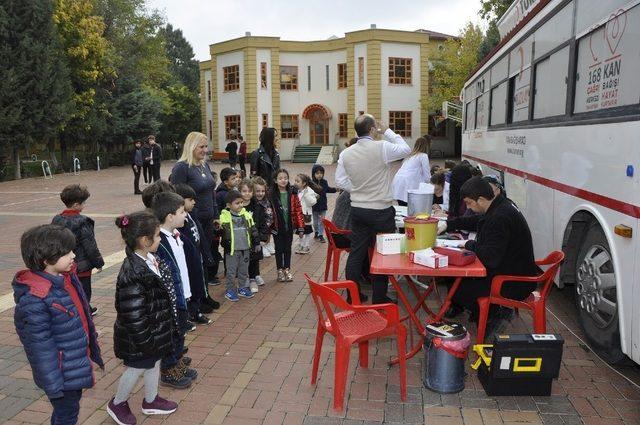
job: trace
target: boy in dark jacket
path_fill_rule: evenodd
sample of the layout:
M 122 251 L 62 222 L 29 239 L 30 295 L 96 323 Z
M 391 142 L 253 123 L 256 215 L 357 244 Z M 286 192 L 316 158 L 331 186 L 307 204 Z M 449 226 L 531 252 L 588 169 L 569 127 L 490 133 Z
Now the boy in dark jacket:
M 203 235 L 203 230 L 199 223 L 190 214 L 196 204 L 196 193 L 191 187 L 185 184 L 176 184 L 176 193 L 183 197 L 186 216 L 185 223 L 181 232 L 181 237 L 184 242 L 184 247 L 189 273 L 190 288 L 192 295 L 188 305 L 190 320 L 199 324 L 210 324 L 211 320 L 202 313 L 206 312 L 211 313 L 215 307 L 219 307 L 218 302 L 211 306 L 206 299 L 210 299 L 207 286 L 205 282 L 205 276 L 203 266 L 203 259 L 204 245 L 201 243 Z
M 90 194 L 86 187 L 77 184 L 73 184 L 65 187 L 60 194 L 60 198 L 67 208 L 61 213 L 55 216 L 52 221 L 52 224 L 58 225 L 68 228 L 74 235 L 76 239 L 76 243 L 74 251 L 76 257 L 77 273 L 81 283 L 88 302 L 90 303 L 91 299 L 91 279 L 92 271 L 95 267 L 99 273 L 104 265 L 104 261 L 100 252 L 97 246 L 94 230 L 94 221 L 81 213 Z M 91 315 L 95 315 L 98 309 L 95 307 L 91 307 Z
M 220 175 L 221 183 L 216 189 L 216 193 L 215 197 L 217 205 L 222 207 L 226 205 L 226 199 L 227 193 L 231 190 L 237 189 L 240 182 L 239 174 L 236 170 L 230 167 L 226 167 L 221 170 Z
M 53 407 L 51 423 L 77 423 L 82 389 L 93 387 L 94 383 L 91 361 L 104 368 L 89 305 L 75 272 L 74 258 L 75 236 L 68 229 L 55 225 L 41 225 L 29 230 L 21 236 L 21 253 L 27 269 L 17 273 L 12 283 L 15 303 L 14 320 L 15 327 L 31 367 L 35 384 L 45 392 Z
M 312 210 L 313 225 L 315 232 L 315 239 L 323 243 L 325 242 L 324 235 L 324 229 L 322 221 L 326 214 L 328 208 L 327 203 L 327 193 L 336 193 L 337 189 L 329 186 L 328 182 L 324 179 L 325 169 L 320 164 L 315 164 L 312 168 L 312 181 L 322 188 L 322 190 L 319 194 L 319 197 L 315 205 L 313 205 Z
M 453 299 L 454 303 L 472 312 L 471 320 L 477 320 L 478 311 L 477 298 L 489 296 L 492 278 L 497 275 L 536 276 L 541 272 L 535 262 L 531 233 L 524 217 L 514 204 L 502 195 L 495 196 L 492 188 L 488 182 L 478 175 L 466 181 L 459 190 L 461 198 L 468 208 L 480 215 L 453 218 L 447 221 L 447 230 L 462 230 L 477 231 L 476 239 L 467 241 L 462 247 L 475 252 L 478 258 L 487 269 L 487 278 L 463 280 Z M 524 301 L 535 289 L 537 284 L 507 283 L 502 286 L 502 296 Z M 487 336 L 500 330 L 506 319 L 510 318 L 512 310 L 491 305 Z
M 195 329 L 195 325 L 188 320 L 188 308 L 187 301 L 191 296 L 188 268 L 184 247 L 184 242 L 177 228 L 183 228 L 186 217 L 184 209 L 184 199 L 175 192 L 162 192 L 155 196 L 152 206 L 153 212 L 161 223 L 160 232 L 161 242 L 156 254 L 167 264 L 171 274 L 176 294 L 176 305 L 181 331 L 178 337 L 174 339 L 174 351 L 162 359 L 161 366 L 161 383 L 174 388 L 186 388 L 197 378 L 197 370 L 188 368 L 189 361 L 185 362 L 183 358 L 184 350 L 184 333 Z

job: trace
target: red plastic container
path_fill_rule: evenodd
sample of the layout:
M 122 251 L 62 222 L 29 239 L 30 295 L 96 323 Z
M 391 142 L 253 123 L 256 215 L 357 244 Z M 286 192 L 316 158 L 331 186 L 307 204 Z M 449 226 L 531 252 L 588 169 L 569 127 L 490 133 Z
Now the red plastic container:
M 461 249 L 456 249 L 444 247 L 436 247 L 433 251 L 439 254 L 446 255 L 448 258 L 448 264 L 454 266 L 464 266 L 470 264 L 474 262 L 476 258 L 476 254 L 472 251 Z

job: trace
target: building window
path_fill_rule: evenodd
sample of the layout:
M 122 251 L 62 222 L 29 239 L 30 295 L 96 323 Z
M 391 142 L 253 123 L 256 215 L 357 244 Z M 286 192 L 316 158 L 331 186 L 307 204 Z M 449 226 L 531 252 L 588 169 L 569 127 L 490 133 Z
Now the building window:
M 225 116 L 225 139 L 230 140 L 232 135 L 230 134 L 231 130 L 235 130 L 237 134 L 241 134 L 240 128 L 241 126 L 241 115 L 231 115 L 229 116 Z
M 281 90 L 298 90 L 298 66 L 280 66 L 280 84 Z
M 412 58 L 399 58 L 389 57 L 389 84 L 402 85 L 410 85 L 412 82 Z
M 364 57 L 359 57 L 358 60 L 358 85 L 362 86 L 363 84 L 364 86 Z
M 269 126 L 268 123 L 268 114 L 264 113 L 263 115 L 262 113 L 262 128 L 265 128 Z
M 348 114 L 344 113 L 340 113 L 339 115 L 338 113 L 339 129 L 339 137 L 344 138 L 348 137 Z
M 347 64 L 345 63 L 341 63 L 339 64 L 338 65 L 338 88 L 346 88 L 347 86 Z
M 212 138 L 212 120 L 208 120 L 208 136 L 211 141 Z
M 290 139 L 297 138 L 299 132 L 298 115 L 281 115 L 281 139 Z
M 207 80 L 207 101 L 210 102 L 211 102 L 211 81 L 209 80 Z
M 308 87 L 308 91 L 311 91 L 311 66 L 308 66 L 307 69 L 307 73 Z
M 232 91 L 239 90 L 240 86 L 239 65 L 232 65 L 234 66 L 223 67 L 224 85 L 224 91 Z
M 261 88 L 266 89 L 267 89 L 267 63 L 265 62 L 261 62 L 260 65 L 261 86 Z
M 404 137 L 411 137 L 412 133 L 411 128 L 411 119 L 412 111 L 389 111 L 389 127 L 397 134 Z

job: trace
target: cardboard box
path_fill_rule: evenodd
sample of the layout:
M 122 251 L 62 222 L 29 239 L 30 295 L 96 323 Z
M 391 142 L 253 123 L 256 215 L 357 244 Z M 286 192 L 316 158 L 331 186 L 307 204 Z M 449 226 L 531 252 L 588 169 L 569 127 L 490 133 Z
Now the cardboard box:
M 404 234 L 396 233 L 398 234 L 378 234 L 376 238 L 376 246 L 377 252 L 383 255 L 387 255 L 400 254 L 405 252 L 406 238 Z
M 412 262 L 432 268 L 442 268 L 448 266 L 448 257 L 445 255 L 439 254 L 435 252 L 430 248 L 422 250 L 412 251 L 409 255 Z

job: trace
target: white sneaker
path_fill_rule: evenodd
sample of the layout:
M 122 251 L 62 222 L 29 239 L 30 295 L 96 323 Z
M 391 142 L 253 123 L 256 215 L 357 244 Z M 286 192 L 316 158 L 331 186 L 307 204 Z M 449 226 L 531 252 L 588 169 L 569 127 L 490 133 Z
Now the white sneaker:
M 250 289 L 252 293 L 256 293 L 259 291 L 257 281 L 256 283 L 256 279 L 250 279 L 250 284 L 249 282 Z
M 296 248 L 294 252 L 297 254 L 304 254 L 304 248 L 299 245 L 297 246 L 296 247 Z
M 305 247 L 300 247 L 298 252 L 296 252 L 303 255 L 309 253 L 309 248 Z
M 302 254 L 306 254 L 310 253 L 310 247 L 305 247 L 303 248 L 304 252 L 303 250 Z
M 256 283 L 258 286 L 262 286 L 265 285 L 265 282 L 263 278 L 259 275 L 258 274 L 255 278 Z

